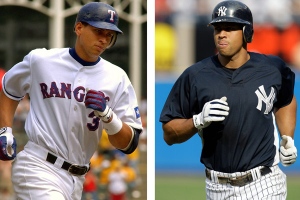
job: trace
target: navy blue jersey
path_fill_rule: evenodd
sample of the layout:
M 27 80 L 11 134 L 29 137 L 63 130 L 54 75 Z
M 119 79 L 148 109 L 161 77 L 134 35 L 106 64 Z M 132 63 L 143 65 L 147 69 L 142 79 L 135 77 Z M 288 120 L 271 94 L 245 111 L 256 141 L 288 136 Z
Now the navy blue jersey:
M 279 108 L 289 104 L 293 97 L 295 75 L 278 56 L 268 56 L 250 52 L 250 58 L 246 63 L 236 70 L 229 69 L 222 66 L 215 55 L 193 65 L 185 70 L 175 83 L 167 99 L 160 116 L 160 122 L 165 123 L 178 118 L 188 119 L 201 112 L 203 107 L 206 102 L 226 96 L 229 108 L 230 108 L 229 115 L 221 122 L 213 122 L 207 127 L 203 129 L 203 140 L 204 142 L 201 157 L 201 161 L 207 168 L 223 172 L 229 173 L 245 171 L 258 166 L 272 166 L 276 152 L 276 147 L 274 144 L 274 136 L 276 129 L 274 122 L 274 118 L 273 111 L 275 107 Z

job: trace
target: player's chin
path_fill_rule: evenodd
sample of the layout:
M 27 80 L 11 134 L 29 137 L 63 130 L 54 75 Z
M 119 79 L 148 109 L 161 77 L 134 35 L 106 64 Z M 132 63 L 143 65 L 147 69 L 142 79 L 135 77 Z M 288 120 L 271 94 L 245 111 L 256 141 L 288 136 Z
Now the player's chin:
M 218 53 L 223 57 L 231 57 L 234 55 L 230 52 L 226 51 L 222 49 L 218 49 Z
M 92 50 L 94 50 L 94 54 L 99 56 L 100 55 L 105 51 L 105 48 L 97 47 L 96 47 Z

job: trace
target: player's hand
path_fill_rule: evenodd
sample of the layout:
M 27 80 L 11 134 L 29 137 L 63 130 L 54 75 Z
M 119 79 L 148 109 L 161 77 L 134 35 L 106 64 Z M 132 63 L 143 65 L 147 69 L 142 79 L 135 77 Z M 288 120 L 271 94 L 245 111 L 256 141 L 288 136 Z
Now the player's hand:
M 226 96 L 221 98 L 222 99 L 216 99 L 205 103 L 203 109 L 201 113 L 197 115 L 194 115 L 193 118 L 194 126 L 198 129 L 202 129 L 208 126 L 214 121 L 223 121 L 225 118 L 229 113 L 229 109 Z
M 107 104 L 104 93 L 100 91 L 92 90 L 88 90 L 86 94 L 85 100 L 84 104 L 85 103 L 86 108 L 90 108 L 94 110 L 94 114 L 98 117 L 102 119 L 103 121 L 107 121 L 110 119 L 111 115 L 110 113 L 112 112 L 108 105 Z
M 280 159 L 283 165 L 284 166 L 288 166 L 292 164 L 296 161 L 297 155 L 297 150 L 295 146 L 294 145 L 294 140 L 289 136 L 284 135 L 283 134 L 282 139 L 280 142 Z
M 16 141 L 12 133 L 12 129 L 9 127 L 4 127 L 0 129 L 0 160 L 5 160 L 3 161 L 12 160 L 16 157 L 16 148 L 17 146 Z

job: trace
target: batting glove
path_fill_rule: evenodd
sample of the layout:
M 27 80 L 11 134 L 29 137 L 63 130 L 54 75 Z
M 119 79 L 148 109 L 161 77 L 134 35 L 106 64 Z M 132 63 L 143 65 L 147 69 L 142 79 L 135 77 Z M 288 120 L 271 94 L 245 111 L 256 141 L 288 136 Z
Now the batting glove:
M 94 110 L 94 112 L 95 116 L 99 117 L 102 121 L 106 122 L 110 119 L 112 115 L 112 111 L 110 107 L 106 105 L 106 99 L 104 93 L 100 91 L 90 90 L 88 90 L 85 99 L 85 104 L 86 108 L 90 108 Z
M 0 159 L 5 161 L 9 160 L 13 160 L 16 156 L 16 148 L 17 146 L 16 141 L 12 133 L 12 129 L 9 127 L 4 127 L 0 129 L 0 149 L 1 147 L 0 154 Z
M 202 129 L 208 126 L 214 121 L 223 121 L 225 118 L 229 113 L 229 109 L 226 96 L 221 98 L 222 99 L 216 99 L 205 103 L 203 109 L 201 113 L 197 115 L 194 115 L 193 118 L 194 126 L 198 129 Z
M 289 136 L 283 135 L 280 144 L 280 159 L 282 163 L 283 166 L 288 166 L 292 164 L 296 161 L 297 155 L 297 150 L 295 146 L 294 145 L 294 140 Z

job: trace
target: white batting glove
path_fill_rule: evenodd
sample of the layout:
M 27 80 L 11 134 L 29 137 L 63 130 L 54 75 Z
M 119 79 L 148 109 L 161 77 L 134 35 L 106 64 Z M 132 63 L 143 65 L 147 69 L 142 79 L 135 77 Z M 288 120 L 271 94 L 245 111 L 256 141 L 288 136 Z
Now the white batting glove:
M 198 129 L 202 129 L 208 126 L 214 121 L 223 121 L 225 118 L 229 113 L 229 109 L 227 101 L 227 97 L 223 97 L 220 99 L 216 99 L 208 102 L 204 104 L 204 106 L 202 112 L 197 115 L 194 115 L 193 118 L 194 126 Z
M 292 164 L 296 161 L 297 155 L 297 150 L 295 146 L 294 145 L 294 140 L 289 136 L 283 135 L 280 144 L 280 160 L 283 166 L 288 166 Z

